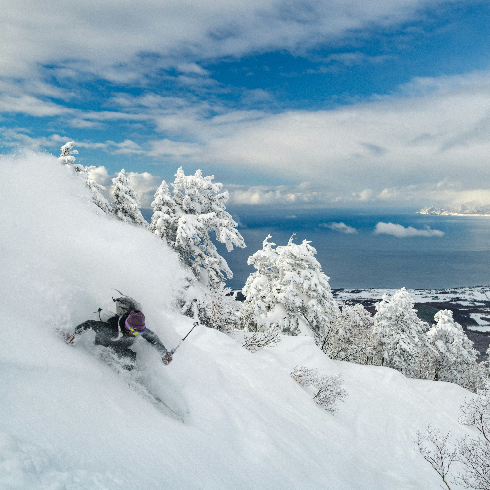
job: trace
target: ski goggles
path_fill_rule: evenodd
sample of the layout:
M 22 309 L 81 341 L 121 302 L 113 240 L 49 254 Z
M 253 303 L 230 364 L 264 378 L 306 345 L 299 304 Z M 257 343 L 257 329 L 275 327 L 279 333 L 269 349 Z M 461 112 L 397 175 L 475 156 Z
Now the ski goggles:
M 132 328 L 126 320 L 125 323 L 125 327 L 131 335 L 136 336 L 142 333 L 146 330 L 146 325 L 145 328 L 143 330 L 139 331 Z

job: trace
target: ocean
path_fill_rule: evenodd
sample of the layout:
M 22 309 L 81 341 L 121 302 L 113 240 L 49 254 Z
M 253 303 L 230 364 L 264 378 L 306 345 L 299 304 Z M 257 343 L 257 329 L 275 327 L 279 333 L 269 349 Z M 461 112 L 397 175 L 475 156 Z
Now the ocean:
M 229 211 L 240 224 L 239 229 L 248 248 L 234 250 L 228 253 L 223 245 L 218 244 L 218 250 L 227 261 L 233 273 L 233 278 L 227 280 L 227 285 L 233 289 L 241 289 L 250 273 L 254 272 L 254 268 L 247 265 L 247 258 L 261 248 L 263 240 L 270 234 L 275 245 L 285 245 L 294 233 L 294 241 L 298 243 L 306 238 L 317 251 L 316 257 L 334 289 L 343 288 L 353 289 L 380 288 L 440 289 L 490 285 L 490 217 L 452 216 L 435 216 L 419 215 L 414 212 L 392 213 L 367 212 L 356 210 L 288 211 L 272 210 L 261 213 L 242 208 Z M 408 236 L 401 238 L 391 235 L 374 233 L 376 226 L 379 222 L 400 225 L 405 229 L 411 227 L 417 230 L 435 230 L 443 232 L 443 236 Z M 357 232 L 348 234 L 329 228 L 328 223 L 343 223 Z M 151 217 L 151 210 L 142 210 L 148 222 Z
M 263 240 L 270 234 L 275 245 L 286 245 L 294 232 L 294 241 L 298 243 L 306 238 L 317 251 L 316 259 L 321 263 L 324 274 L 330 277 L 331 288 L 401 288 L 424 289 L 490 285 L 490 217 L 428 216 L 414 213 L 394 214 L 363 213 L 358 211 L 328 211 L 319 212 L 248 215 L 238 215 L 241 225 L 239 230 L 247 245 L 247 249 L 236 249 L 229 253 L 221 246 L 220 251 L 227 261 L 235 276 L 226 284 L 233 289 L 242 288 L 249 274 L 255 269 L 247 264 L 248 257 L 261 248 Z M 401 238 L 391 235 L 373 233 L 379 222 L 391 223 L 420 230 L 437 230 L 443 232 L 443 236 L 408 236 Z M 329 228 L 328 223 L 343 223 L 357 231 L 349 234 Z

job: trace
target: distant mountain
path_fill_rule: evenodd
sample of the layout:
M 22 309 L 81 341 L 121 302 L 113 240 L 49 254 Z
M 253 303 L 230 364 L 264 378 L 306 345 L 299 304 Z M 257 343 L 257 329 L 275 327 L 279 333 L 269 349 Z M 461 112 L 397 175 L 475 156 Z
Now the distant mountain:
M 470 202 L 459 205 L 453 206 L 445 206 L 441 207 L 437 206 L 433 206 L 424 208 L 417 212 L 420 214 L 431 215 L 490 215 L 490 205 L 482 205 L 476 202 Z

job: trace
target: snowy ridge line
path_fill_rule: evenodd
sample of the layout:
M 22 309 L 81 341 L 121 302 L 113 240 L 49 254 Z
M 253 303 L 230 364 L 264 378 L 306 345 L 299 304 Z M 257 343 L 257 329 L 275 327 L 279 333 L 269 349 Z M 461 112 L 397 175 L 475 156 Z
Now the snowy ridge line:
M 434 206 L 426 207 L 418 211 L 418 214 L 430 215 L 463 216 L 469 216 L 486 217 L 490 216 L 490 205 L 482 205 L 476 202 L 470 202 L 455 206 Z

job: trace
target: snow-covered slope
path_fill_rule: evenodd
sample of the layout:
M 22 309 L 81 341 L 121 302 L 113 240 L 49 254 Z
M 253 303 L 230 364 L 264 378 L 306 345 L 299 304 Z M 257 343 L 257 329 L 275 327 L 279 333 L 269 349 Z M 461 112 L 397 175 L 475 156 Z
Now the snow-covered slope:
M 457 423 L 458 407 L 469 393 L 455 385 L 407 379 L 394 370 L 330 361 L 308 337 L 284 338 L 278 345 L 253 354 L 242 348 L 239 342 L 219 332 L 199 326 L 182 345 L 169 366 L 164 368 L 155 352 L 142 339 L 137 349 L 155 390 L 171 404 L 186 413 L 185 423 L 162 413 L 89 349 L 89 337 L 72 347 L 64 343 L 57 329 L 69 328 L 86 319 L 118 289 L 142 302 L 148 324 L 171 349 L 193 324 L 173 310 L 172 299 L 186 278 L 174 253 L 146 230 L 104 216 L 92 203 L 80 179 L 50 156 L 32 154 L 0 160 L 0 274 L 0 489 L 118 489 L 143 490 L 180 489 L 269 489 L 390 490 L 438 488 L 437 476 L 416 451 L 412 438 L 429 423 L 460 436 L 467 430 Z M 334 416 L 315 404 L 308 393 L 292 380 L 289 373 L 302 364 L 326 374 L 342 373 L 349 396 Z

